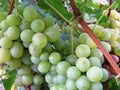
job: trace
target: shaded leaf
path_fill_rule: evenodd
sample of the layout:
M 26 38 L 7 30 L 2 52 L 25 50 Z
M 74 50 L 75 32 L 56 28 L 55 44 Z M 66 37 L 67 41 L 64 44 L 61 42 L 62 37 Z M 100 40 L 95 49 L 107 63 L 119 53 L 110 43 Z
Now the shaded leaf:
M 11 90 L 11 88 L 15 80 L 17 72 L 15 71 L 17 70 L 13 70 L 8 74 L 8 78 L 3 80 L 3 83 L 5 90 Z
M 67 11 L 67 10 L 62 3 L 61 0 L 39 0 L 38 4 L 41 8 L 46 9 L 44 10 L 48 12 L 53 15 L 55 15 L 53 16 L 58 18 L 58 16 L 67 21 L 68 19 L 68 21 L 72 19 L 73 18 L 73 14 L 72 13 Z

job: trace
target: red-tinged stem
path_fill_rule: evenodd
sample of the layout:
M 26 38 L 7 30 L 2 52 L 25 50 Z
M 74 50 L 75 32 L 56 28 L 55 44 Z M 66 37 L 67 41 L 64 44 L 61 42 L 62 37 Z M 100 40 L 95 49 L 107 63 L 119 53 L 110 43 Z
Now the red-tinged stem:
M 30 85 L 28 85 L 27 87 L 26 85 L 26 90 L 31 90 L 30 87 Z
M 110 55 L 102 45 L 101 43 L 95 36 L 88 26 L 86 22 L 82 19 L 78 19 L 78 23 L 81 24 L 84 29 L 89 35 L 93 40 L 98 47 L 102 52 L 106 58 L 108 62 L 109 62 L 111 66 L 115 71 L 116 74 L 119 75 L 120 75 L 120 69 L 119 68 L 113 59 Z
M 110 17 L 111 9 L 110 7 L 108 14 L 106 15 L 109 17 Z M 112 0 L 109 0 L 109 4 L 111 7 L 112 1 Z
M 76 6 L 74 0 L 70 0 L 70 3 L 72 7 L 73 11 L 75 17 L 78 17 L 80 13 L 79 12 L 79 11 Z
M 10 0 L 8 0 L 9 6 L 11 4 Z
M 15 0 L 12 0 L 10 7 L 8 11 L 8 15 L 11 14 L 12 10 L 14 7 Z

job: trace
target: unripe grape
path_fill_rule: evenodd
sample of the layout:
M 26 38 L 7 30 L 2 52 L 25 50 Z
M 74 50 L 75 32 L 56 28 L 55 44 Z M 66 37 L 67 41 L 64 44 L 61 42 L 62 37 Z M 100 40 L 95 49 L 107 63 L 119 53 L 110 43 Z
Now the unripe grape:
M 90 54 L 90 49 L 88 45 L 84 44 L 80 44 L 80 45 L 76 47 L 75 52 L 75 54 L 79 57 L 88 57 Z
M 9 49 L 0 48 L 0 61 L 1 63 L 5 63 L 5 62 L 9 61 L 9 60 L 11 57 Z
M 47 28 L 44 32 L 45 36 L 46 35 L 49 42 L 53 42 L 57 41 L 60 37 L 60 32 L 59 27 L 55 27 L 51 26 Z
M 79 58 L 76 62 L 76 67 L 82 72 L 86 72 L 90 67 L 90 63 L 88 59 L 84 57 Z
M 88 79 L 92 82 L 98 82 L 102 80 L 103 76 L 103 72 L 99 67 L 93 66 L 92 67 L 88 69 L 87 74 L 86 72 Z
M 45 16 L 43 20 L 44 20 L 45 24 L 46 27 L 53 26 L 55 23 L 55 21 L 53 17 L 51 16 Z
M 11 14 L 7 16 L 7 20 L 8 24 L 13 25 L 19 25 L 20 23 L 20 17 L 15 14 Z
M 45 26 L 45 25 L 44 21 L 40 19 L 38 19 L 34 20 L 31 24 L 31 28 L 33 31 L 34 32 L 42 32 L 44 30 Z
M 47 37 L 42 33 L 37 33 L 33 35 L 32 40 L 33 45 L 34 45 L 39 48 L 44 48 L 47 44 Z
M 24 85 L 28 85 L 32 84 L 33 80 L 33 75 L 31 74 L 29 75 L 23 75 L 22 78 L 22 82 Z
M 30 22 L 36 19 L 37 15 L 37 12 L 33 6 L 29 6 L 25 7 L 25 8 L 23 12 L 23 15 L 26 20 Z

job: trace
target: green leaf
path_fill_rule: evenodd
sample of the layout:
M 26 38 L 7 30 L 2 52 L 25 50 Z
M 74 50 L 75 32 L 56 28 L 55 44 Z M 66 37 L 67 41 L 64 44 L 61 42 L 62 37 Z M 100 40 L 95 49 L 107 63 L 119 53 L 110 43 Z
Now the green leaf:
M 8 9 L 8 5 L 9 7 L 8 2 L 7 0 L 0 0 L 0 10 L 3 11 L 7 11 Z
M 17 72 L 15 71 L 17 70 L 13 70 L 9 73 L 8 74 L 8 78 L 3 80 L 3 83 L 5 90 L 11 90 L 11 88 L 15 80 Z
M 120 8 L 120 0 L 116 0 L 118 5 L 119 10 Z
M 108 84 L 109 86 L 109 90 L 120 90 L 120 85 L 118 85 L 115 77 L 111 78 L 111 79 Z
M 62 19 L 68 22 L 73 18 L 73 14 L 72 13 L 67 11 L 67 10 L 62 3 L 61 0 L 39 0 L 38 5 L 42 8 L 46 10 L 44 11 L 49 11 L 50 13 L 51 14 L 55 16 L 55 17 L 59 15 Z

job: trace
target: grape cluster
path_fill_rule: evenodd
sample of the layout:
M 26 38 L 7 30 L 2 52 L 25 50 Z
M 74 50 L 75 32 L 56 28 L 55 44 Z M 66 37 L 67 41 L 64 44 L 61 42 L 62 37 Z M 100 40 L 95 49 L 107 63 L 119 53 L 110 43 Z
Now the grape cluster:
M 30 85 L 31 90 L 40 90 L 40 87 L 44 84 L 48 85 L 49 89 L 52 90 L 103 90 L 103 87 L 102 82 L 105 82 L 109 77 L 109 71 L 102 67 L 102 66 L 104 62 L 104 57 L 102 52 L 97 47 L 97 46 L 87 33 L 83 33 L 82 31 L 78 37 L 74 31 L 73 34 L 73 48 L 74 54 L 71 54 L 70 52 L 72 48 L 71 44 L 72 40 L 70 35 L 71 29 L 71 27 L 65 27 L 66 31 L 60 29 L 60 27 L 56 24 L 54 19 L 53 17 L 49 15 L 47 16 L 43 15 L 35 9 L 35 7 L 30 5 L 26 6 L 20 5 L 19 7 L 18 5 L 18 10 L 16 13 L 16 9 L 9 15 L 7 16 L 3 14 L 5 13 L 0 12 L 0 63 L 5 63 L 11 67 L 17 70 L 17 76 L 14 84 L 20 87 L 22 86 L 26 86 Z M 117 37 L 117 30 L 108 30 L 101 26 L 92 24 L 88 26 L 92 29 L 92 30 L 96 37 L 101 40 L 101 42 L 107 51 L 110 52 L 112 51 L 112 48 L 117 47 L 115 43 L 112 43 L 119 41 L 119 34 Z

